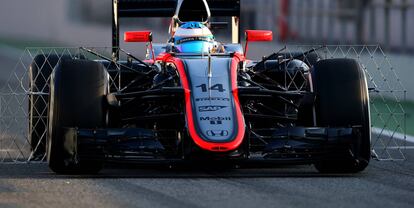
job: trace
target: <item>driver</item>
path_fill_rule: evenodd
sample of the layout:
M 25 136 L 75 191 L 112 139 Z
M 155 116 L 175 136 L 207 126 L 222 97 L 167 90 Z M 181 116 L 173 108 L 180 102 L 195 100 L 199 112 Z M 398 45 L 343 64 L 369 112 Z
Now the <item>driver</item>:
M 178 52 L 185 53 L 214 53 L 223 52 L 222 47 L 219 47 L 218 41 L 217 43 L 214 37 L 210 30 L 203 23 L 197 22 L 188 22 L 184 23 L 176 29 L 173 38 L 174 45 Z

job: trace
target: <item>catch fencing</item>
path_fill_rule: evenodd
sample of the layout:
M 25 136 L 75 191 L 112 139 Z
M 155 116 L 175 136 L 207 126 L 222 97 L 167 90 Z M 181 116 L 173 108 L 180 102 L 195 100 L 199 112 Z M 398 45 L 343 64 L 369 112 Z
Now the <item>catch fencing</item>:
M 10 76 L 0 85 L 0 163 L 10 163 L 36 161 L 45 161 L 44 146 L 46 142 L 47 132 L 48 93 L 50 76 L 41 73 L 33 74 L 34 65 L 40 71 L 45 67 L 54 68 L 47 58 L 55 55 L 59 60 L 66 57 L 87 59 L 91 60 L 102 59 L 112 60 L 112 48 L 26 48 L 13 69 L 0 69 L 10 71 Z M 310 49 L 319 49 L 315 51 L 319 59 L 342 58 L 351 58 L 356 59 L 366 74 L 369 89 L 370 99 L 371 120 L 373 129 L 372 134 L 372 156 L 378 160 L 405 160 L 404 152 L 411 147 L 407 147 L 406 126 L 406 113 L 404 109 L 407 90 L 402 86 L 398 73 L 398 69 L 394 68 L 389 59 L 380 46 L 376 45 L 330 45 L 326 46 L 309 45 L 305 46 L 287 46 L 283 53 L 304 52 Z M 112 89 L 119 89 L 122 76 L 118 73 L 111 78 Z M 121 60 L 132 59 L 126 52 L 119 50 Z M 43 79 L 44 87 L 33 87 L 33 83 Z M 36 56 L 40 56 L 45 61 L 32 64 Z M 119 70 L 121 66 L 113 61 L 114 68 Z

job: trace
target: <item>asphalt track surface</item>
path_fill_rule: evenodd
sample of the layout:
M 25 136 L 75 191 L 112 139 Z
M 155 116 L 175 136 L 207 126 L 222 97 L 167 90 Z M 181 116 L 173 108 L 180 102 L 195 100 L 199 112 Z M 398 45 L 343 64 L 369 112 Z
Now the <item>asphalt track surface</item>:
M 99 175 L 80 176 L 76 175 L 56 175 L 48 169 L 47 165 L 43 163 L 21 164 L 0 164 L 0 207 L 175 207 L 179 208 L 186 207 L 337 207 L 414 207 L 414 150 L 406 150 L 407 161 L 401 162 L 384 162 L 372 161 L 367 169 L 359 174 L 320 175 L 312 166 L 282 166 L 271 169 L 234 169 L 212 168 L 195 168 L 189 167 L 179 168 L 129 167 L 129 168 L 111 165 L 106 167 Z M 0 62 L 3 66 L 16 62 L 0 56 Z M 3 81 L 5 71 L 0 70 L 0 81 Z
M 282 166 L 272 169 L 245 169 L 181 168 L 177 169 L 138 167 L 129 168 L 112 166 L 104 169 L 99 175 L 80 176 L 56 175 L 49 170 L 46 164 L 0 164 L 0 207 L 173 207 L 323 207 L 413 207 L 414 201 L 414 163 L 413 150 L 407 154 L 407 161 L 401 163 L 372 161 L 368 168 L 360 174 L 349 174 L 328 175 L 320 174 L 311 166 Z

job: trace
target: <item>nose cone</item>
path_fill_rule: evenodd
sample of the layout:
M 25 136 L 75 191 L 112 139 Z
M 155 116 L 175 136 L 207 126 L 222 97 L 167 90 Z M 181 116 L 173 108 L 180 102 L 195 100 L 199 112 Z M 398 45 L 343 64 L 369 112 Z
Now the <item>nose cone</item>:
M 244 119 L 241 110 L 237 92 L 237 84 L 233 84 L 236 80 L 233 75 L 237 74 L 237 62 L 230 58 L 211 58 L 211 72 L 212 76 L 207 76 L 209 73 L 209 65 L 207 57 L 198 59 L 192 58 L 182 60 L 185 68 L 180 74 L 185 73 L 188 85 L 184 87 L 189 90 L 186 105 L 187 122 L 191 138 L 196 144 L 205 150 L 214 151 L 230 151 L 239 147 L 244 137 L 245 128 Z

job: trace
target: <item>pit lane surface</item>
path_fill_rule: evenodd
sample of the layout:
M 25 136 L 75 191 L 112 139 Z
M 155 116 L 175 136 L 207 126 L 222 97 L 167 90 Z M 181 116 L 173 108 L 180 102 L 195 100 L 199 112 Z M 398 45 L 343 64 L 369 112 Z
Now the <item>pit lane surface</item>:
M 46 164 L 0 164 L 0 207 L 153 207 L 325 207 L 413 207 L 414 201 L 414 150 L 406 150 L 407 161 L 398 163 L 372 161 L 369 167 L 363 173 L 352 175 L 321 175 L 311 166 L 283 166 L 273 169 L 210 169 L 204 168 L 164 169 L 136 167 L 128 169 L 114 166 L 105 168 L 98 176 L 74 176 L 56 175 L 49 170 Z M 12 67 L 16 62 L 8 58 L 0 57 L 3 69 L 8 65 Z M 1 83 L 9 73 L 0 69 Z
M 46 164 L 0 164 L 0 207 L 124 207 L 272 207 L 411 207 L 414 203 L 414 162 L 413 151 L 407 151 L 407 161 L 399 163 L 373 161 L 364 173 L 354 175 L 350 174 L 328 175 L 319 174 L 312 166 L 283 166 L 273 169 L 194 169 L 188 168 L 170 169 L 148 168 L 138 167 L 132 168 L 110 167 L 103 170 L 99 175 L 81 176 L 74 176 L 56 175 L 49 170 Z

